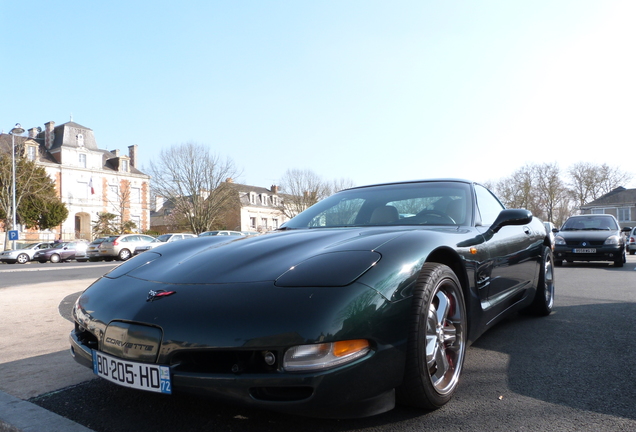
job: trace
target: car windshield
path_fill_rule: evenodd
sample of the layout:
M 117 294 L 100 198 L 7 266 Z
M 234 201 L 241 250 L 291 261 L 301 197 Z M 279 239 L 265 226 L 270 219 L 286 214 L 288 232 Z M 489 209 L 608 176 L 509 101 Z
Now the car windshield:
M 383 185 L 350 189 L 338 193 L 321 201 L 293 218 L 284 225 L 281 229 L 316 228 L 355 226 L 434 225 L 463 225 L 472 220 L 472 206 L 471 189 L 467 183 L 450 181 L 448 182 L 425 182 Z
M 68 242 L 64 242 L 62 243 L 58 243 L 53 246 L 52 249 L 60 249 L 65 247 L 69 245 L 69 243 Z
M 168 234 L 164 234 L 166 235 L 161 235 L 156 238 L 157 241 L 162 242 L 166 242 L 170 239 L 172 235 Z
M 617 230 L 618 227 L 614 218 L 606 216 L 596 216 L 594 217 L 574 217 L 567 220 L 564 224 L 562 228 L 563 231 L 590 230 Z
M 89 244 L 93 245 L 100 244 L 108 239 L 106 238 L 98 238 L 94 240 Z

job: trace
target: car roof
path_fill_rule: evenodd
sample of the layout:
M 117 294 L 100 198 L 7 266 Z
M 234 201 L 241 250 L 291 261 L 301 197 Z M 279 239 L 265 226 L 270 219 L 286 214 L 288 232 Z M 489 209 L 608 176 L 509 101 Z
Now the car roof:
M 408 184 L 420 183 L 443 182 L 456 182 L 470 184 L 478 183 L 473 181 L 457 178 L 433 178 L 431 179 L 424 179 L 418 180 L 402 181 L 382 183 L 359 186 L 343 189 L 344 190 L 349 190 L 367 188 L 381 186 L 395 185 Z

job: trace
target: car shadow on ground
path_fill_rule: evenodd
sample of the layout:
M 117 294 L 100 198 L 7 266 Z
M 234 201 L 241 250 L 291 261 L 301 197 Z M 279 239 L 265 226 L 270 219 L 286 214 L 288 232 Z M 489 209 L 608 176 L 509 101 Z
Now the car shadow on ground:
M 507 372 L 509 389 L 513 392 L 550 403 L 563 405 L 576 409 L 636 420 L 634 405 L 636 398 L 636 371 L 633 366 L 636 349 L 633 343 L 636 339 L 636 303 L 621 302 L 558 307 L 549 317 L 539 318 L 520 316 L 500 323 L 475 342 L 472 348 L 501 352 L 509 357 Z
M 468 349 L 462 381 L 454 399 L 441 409 L 429 412 L 398 406 L 390 412 L 369 418 L 350 420 L 311 419 L 229 404 L 223 401 L 183 394 L 168 396 L 142 392 L 117 386 L 104 380 L 94 379 L 66 389 L 34 398 L 32 402 L 99 432 L 110 432 L 171 430 L 298 431 L 407 430 L 419 430 L 425 423 L 428 430 L 446 430 L 462 426 L 462 430 L 495 430 L 505 422 L 514 430 L 514 424 L 524 425 L 533 418 L 546 415 L 533 409 L 537 404 L 539 409 L 557 405 L 569 412 L 579 410 L 627 419 L 636 420 L 633 404 L 636 399 L 636 370 L 631 366 L 636 355 L 636 303 L 607 303 L 558 307 L 550 317 L 540 318 L 517 315 L 500 323 L 490 330 Z M 488 413 L 478 421 L 475 412 Z M 73 296 L 69 296 L 61 303 L 73 303 Z M 562 412 L 556 408 L 555 418 L 562 418 Z M 68 314 L 68 306 L 59 307 Z

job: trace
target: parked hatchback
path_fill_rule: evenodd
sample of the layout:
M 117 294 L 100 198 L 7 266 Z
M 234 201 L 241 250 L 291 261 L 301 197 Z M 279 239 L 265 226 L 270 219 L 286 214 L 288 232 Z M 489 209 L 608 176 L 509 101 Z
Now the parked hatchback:
M 152 242 L 156 239 L 151 236 L 139 234 L 123 234 L 125 235 L 112 236 L 108 237 L 99 247 L 99 258 L 104 259 L 116 259 L 124 261 L 131 257 L 136 247 L 145 245 Z
M 572 216 L 567 220 L 556 234 L 554 254 L 555 265 L 560 266 L 565 261 L 612 261 L 616 267 L 622 267 L 626 259 L 624 237 L 621 233 L 621 229 L 615 217 L 608 214 L 588 214 Z
M 83 254 L 88 246 L 88 242 L 84 240 L 76 240 L 76 241 L 57 243 L 52 248 L 36 251 L 32 260 L 42 263 L 46 263 L 48 261 L 55 263 L 67 261 L 75 259 L 76 254 Z
M 100 260 L 99 255 L 99 246 L 109 237 L 100 237 L 95 239 L 89 244 L 85 253 L 83 256 L 76 256 L 76 260 L 83 262 L 89 261 L 94 262 Z
M 32 260 L 34 255 L 38 250 L 51 248 L 54 244 L 51 242 L 38 242 L 32 243 L 17 245 L 17 249 L 5 251 L 0 254 L 0 262 L 4 262 L 8 264 L 16 264 L 14 263 L 24 264 Z

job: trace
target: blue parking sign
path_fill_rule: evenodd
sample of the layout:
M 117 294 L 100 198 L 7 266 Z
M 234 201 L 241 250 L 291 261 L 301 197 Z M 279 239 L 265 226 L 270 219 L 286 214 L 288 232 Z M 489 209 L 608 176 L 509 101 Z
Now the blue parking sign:
M 19 234 L 18 230 L 10 230 L 8 231 L 9 239 L 10 241 L 19 240 Z

